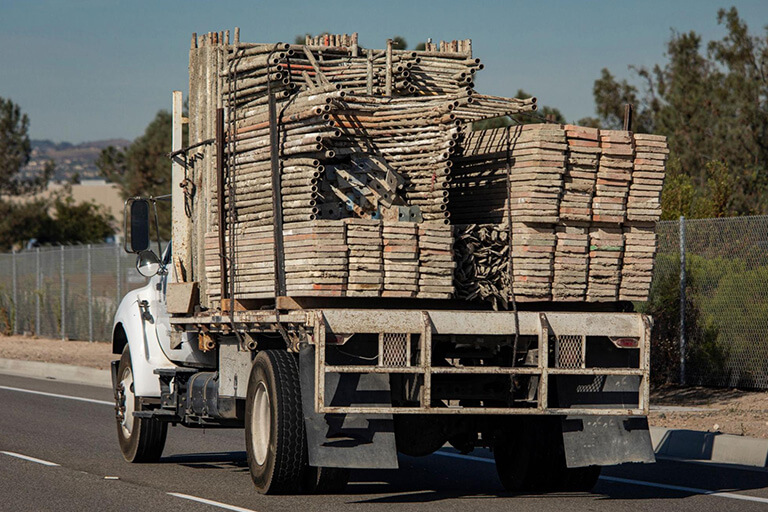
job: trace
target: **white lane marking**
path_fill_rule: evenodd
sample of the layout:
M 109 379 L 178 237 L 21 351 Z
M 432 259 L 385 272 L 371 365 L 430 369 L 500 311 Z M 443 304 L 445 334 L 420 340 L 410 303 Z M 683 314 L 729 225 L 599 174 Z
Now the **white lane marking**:
M 483 462 L 490 463 L 494 463 L 496 462 L 492 459 L 482 457 L 472 456 L 454 453 L 452 452 L 437 451 L 433 454 L 444 456 L 458 458 L 462 459 Z
M 169 492 L 168 495 L 201 503 L 206 504 L 224 509 L 233 511 L 238 512 L 257 512 L 253 510 L 219 502 L 198 497 L 180 493 Z
M 622 483 L 633 485 L 662 488 L 662 489 L 673 490 L 697 494 L 749 501 L 764 503 L 768 503 L 768 498 L 764 498 L 727 492 L 724 492 L 673 485 L 635 480 L 605 476 L 601 476 L 600 479 L 611 482 Z
M 32 457 L 17 453 L 13 452 L 5 451 L 0 451 L 0 453 L 13 457 L 33 462 L 47 466 L 59 466 L 59 464 Z
M 50 397 L 66 399 L 91 403 L 114 406 L 114 402 L 93 399 L 52 393 L 5 386 L 0 385 L 0 389 L 4 390 L 20 392 Z
M 599 476 L 600 480 L 611 482 L 665 489 L 691 493 L 696 494 L 763 503 L 768 503 L 768 498 L 757 497 L 753 496 L 734 493 L 695 488 L 652 482 L 606 476 Z M 488 458 L 464 455 L 440 450 L 433 454 L 444 456 L 495 464 L 495 460 Z

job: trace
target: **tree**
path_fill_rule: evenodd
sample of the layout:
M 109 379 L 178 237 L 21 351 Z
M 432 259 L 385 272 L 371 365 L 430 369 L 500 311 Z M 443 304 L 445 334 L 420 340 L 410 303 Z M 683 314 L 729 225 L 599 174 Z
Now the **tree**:
M 415 46 L 414 50 L 417 51 L 424 51 L 426 48 L 426 43 L 424 42 L 420 42 Z
M 66 189 L 61 193 L 49 199 L 40 198 L 24 201 L 0 201 L 0 249 L 6 251 L 14 248 L 22 248 L 29 240 L 35 240 L 41 244 L 97 243 L 114 234 L 114 218 L 100 205 L 90 202 L 75 203 L 71 195 L 71 189 Z
M 31 145 L 28 135 L 29 120 L 26 114 L 22 114 L 20 107 L 9 99 L 7 100 L 0 97 L 0 190 L 8 192 L 20 171 L 29 161 L 31 152 Z
M 768 213 L 768 37 L 752 36 L 735 8 L 718 11 L 718 23 L 726 27 L 727 35 L 721 39 L 704 44 L 700 35 L 694 32 L 682 33 L 673 32 L 667 44 L 667 61 L 652 68 L 632 68 L 645 85 L 643 94 L 625 80 L 617 81 L 608 70 L 603 70 L 601 77 L 595 82 L 594 95 L 600 124 L 605 127 L 617 127 L 620 105 L 627 101 L 636 105 L 635 131 L 650 131 L 668 136 L 671 154 L 679 166 L 667 187 L 673 186 L 669 197 L 681 197 L 690 191 L 713 202 L 705 207 L 691 203 L 692 215 L 732 215 Z M 673 204 L 685 209 L 679 201 L 667 201 L 666 206 Z
M 96 164 L 103 176 L 119 186 L 123 197 L 127 198 L 137 196 L 158 196 L 170 194 L 172 189 L 171 162 L 167 155 L 171 152 L 172 142 L 172 121 L 171 114 L 161 109 L 142 135 L 123 151 L 110 146 L 102 151 Z M 167 240 L 170 236 L 171 226 L 171 210 L 166 203 L 159 203 L 158 209 L 161 237 Z
M 28 134 L 29 122 L 27 115 L 22 113 L 20 107 L 11 100 L 0 97 L 0 193 L 15 195 L 40 191 L 48 181 L 53 173 L 54 167 L 52 162 L 47 163 L 42 173 L 31 177 L 22 177 L 21 172 L 30 160 L 31 150 L 31 145 Z
M 405 39 L 403 37 L 399 36 L 394 36 L 392 39 L 393 43 L 392 45 L 393 49 L 398 50 L 405 50 L 407 47 L 407 43 Z
M 554 122 L 564 124 L 567 122 L 564 115 L 557 108 L 545 105 L 537 105 L 536 116 L 519 116 L 522 124 L 545 122 Z M 525 99 L 532 97 L 532 95 L 519 88 L 514 98 Z
M 594 82 L 593 95 L 595 99 L 597 118 L 587 118 L 580 120 L 579 124 L 607 129 L 623 129 L 625 105 L 630 104 L 634 106 L 632 130 L 639 133 L 654 133 L 653 115 L 649 106 L 638 97 L 638 91 L 636 87 L 628 83 L 626 79 L 618 82 L 607 69 L 603 69 L 600 78 Z
M 53 202 L 52 215 L 54 222 L 53 236 L 57 239 L 50 241 L 54 243 L 89 243 L 100 242 L 114 234 L 113 226 L 115 219 L 107 212 L 103 206 L 90 202 L 75 203 L 70 194 L 57 197 Z
M 307 37 L 312 37 L 311 33 L 307 33 L 303 35 L 299 35 L 295 36 L 294 40 L 294 44 L 300 45 L 304 45 Z
M 33 238 L 40 243 L 98 242 L 115 232 L 112 227 L 113 218 L 100 207 L 92 203 L 75 203 L 71 195 L 71 188 L 67 188 L 64 192 L 47 199 L 10 197 L 0 200 L 0 249 L 8 250 L 14 247 L 20 247 Z M 0 193 L 11 196 L 40 192 L 45 188 L 54 170 L 53 162 L 47 162 L 43 171 L 33 176 L 22 176 L 23 169 L 30 160 L 31 144 L 28 136 L 29 120 L 19 107 L 10 100 L 0 98 Z

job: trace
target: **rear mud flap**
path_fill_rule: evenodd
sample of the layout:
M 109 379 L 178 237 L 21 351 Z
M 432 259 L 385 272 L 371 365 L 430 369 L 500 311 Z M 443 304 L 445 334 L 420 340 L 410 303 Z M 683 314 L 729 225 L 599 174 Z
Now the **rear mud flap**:
M 304 346 L 300 352 L 300 369 L 302 402 L 307 434 L 309 464 L 318 467 L 333 467 L 375 469 L 398 469 L 393 420 L 391 414 L 319 414 L 314 411 L 315 357 L 315 346 Z M 338 406 L 359 405 L 391 405 L 389 376 L 381 374 L 327 374 L 325 388 L 325 403 Z
M 564 449 L 567 468 L 593 465 L 604 466 L 630 462 L 655 463 L 655 457 L 650 436 L 647 418 L 643 417 L 609 416 L 568 416 L 562 420 Z

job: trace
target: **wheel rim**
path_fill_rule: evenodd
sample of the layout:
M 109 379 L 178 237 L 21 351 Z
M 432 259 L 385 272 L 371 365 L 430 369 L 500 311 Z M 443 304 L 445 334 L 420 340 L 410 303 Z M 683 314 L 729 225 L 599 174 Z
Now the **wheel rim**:
M 253 451 L 257 464 L 262 465 L 265 463 L 269 447 L 271 424 L 271 412 L 269 396 L 264 383 L 260 382 L 255 393 L 253 411 L 251 419 L 252 443 Z
M 134 418 L 133 413 L 135 409 L 135 397 L 133 389 L 133 378 L 131 368 L 126 368 L 123 374 L 123 377 L 120 384 L 122 389 L 121 396 L 121 408 L 123 411 L 122 417 L 120 422 L 123 433 L 126 437 L 130 437 L 134 424 Z

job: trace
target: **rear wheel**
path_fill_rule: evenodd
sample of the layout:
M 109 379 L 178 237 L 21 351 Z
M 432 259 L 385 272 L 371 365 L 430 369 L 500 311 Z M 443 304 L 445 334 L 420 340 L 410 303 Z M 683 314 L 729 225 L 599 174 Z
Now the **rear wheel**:
M 527 489 L 529 483 L 528 477 L 530 461 L 532 455 L 531 450 L 532 448 L 523 435 L 519 436 L 514 432 L 509 432 L 505 437 L 497 438 L 494 448 L 494 456 L 496 464 L 497 473 L 502 484 L 505 489 L 510 492 L 519 492 Z
M 559 418 L 541 418 L 526 421 L 516 424 L 517 428 L 510 428 L 502 435 L 496 439 L 494 453 L 498 475 L 505 489 L 511 492 L 529 491 L 536 492 L 569 491 L 589 491 L 596 485 L 601 470 L 600 466 L 592 466 L 577 468 L 567 468 Z
M 135 394 L 135 386 L 128 344 L 123 351 L 118 368 L 118 383 L 115 391 L 116 399 L 116 412 L 118 439 L 121 451 L 126 460 L 133 463 L 150 462 L 155 462 L 161 457 L 167 435 L 167 424 L 154 419 L 133 417 L 133 412 L 147 410 Z
M 565 490 L 573 491 L 591 492 L 597 483 L 601 473 L 601 466 L 586 466 L 588 467 L 570 468 L 566 468 L 566 479 Z
M 349 472 L 345 469 L 333 468 L 316 468 L 308 465 L 304 421 L 302 409 L 298 361 L 294 355 L 283 350 L 265 350 L 258 354 L 251 370 L 246 403 L 246 448 L 251 477 L 258 491 L 263 494 L 310 493 L 325 493 L 340 492 L 346 484 Z
M 315 467 L 306 465 L 303 479 L 302 480 L 302 491 L 308 494 L 338 494 L 345 490 L 349 478 L 350 470 L 346 468 Z

